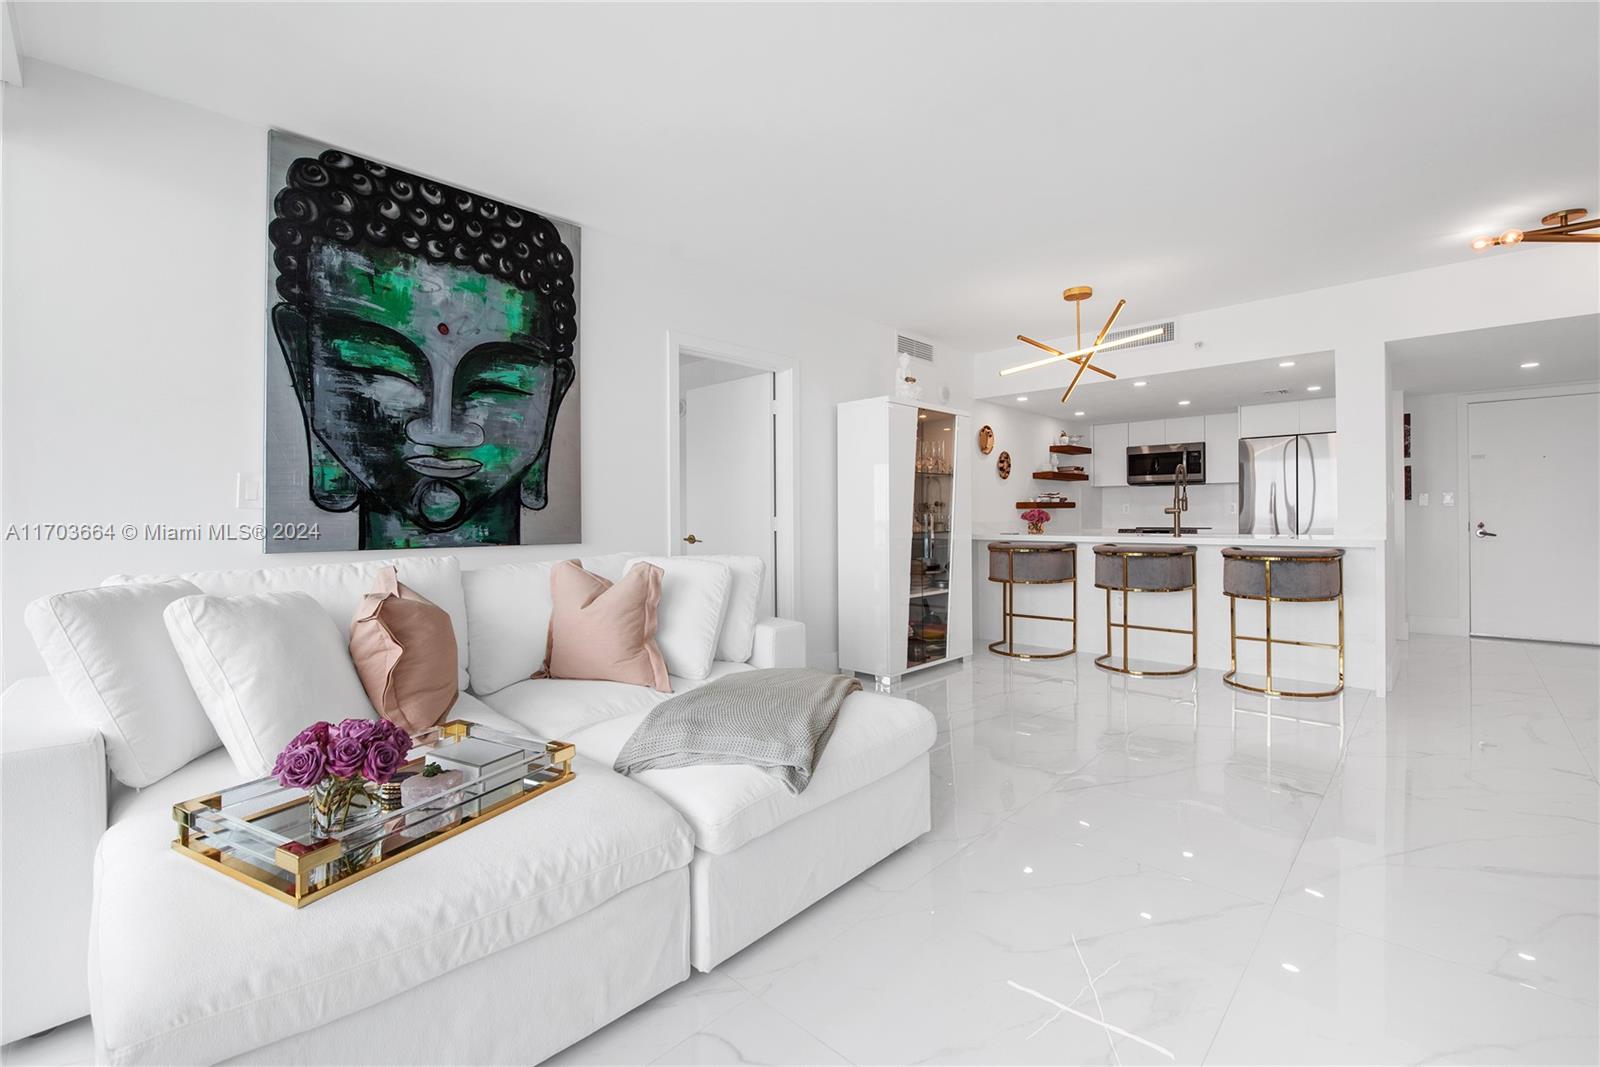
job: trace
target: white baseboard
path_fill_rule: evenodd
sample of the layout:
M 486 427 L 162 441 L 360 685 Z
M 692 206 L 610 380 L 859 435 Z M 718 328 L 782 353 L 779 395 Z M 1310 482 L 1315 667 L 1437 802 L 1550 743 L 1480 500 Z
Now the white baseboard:
M 1451 617 L 1433 617 L 1412 615 L 1407 617 L 1408 632 L 1425 634 L 1455 636 L 1466 636 L 1468 632 L 1468 622 L 1465 618 Z

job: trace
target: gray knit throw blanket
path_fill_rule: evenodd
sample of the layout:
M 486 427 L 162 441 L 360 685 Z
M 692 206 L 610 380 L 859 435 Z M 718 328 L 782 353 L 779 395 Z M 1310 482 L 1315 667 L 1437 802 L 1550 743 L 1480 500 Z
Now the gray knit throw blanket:
M 708 765 L 742 764 L 755 766 L 780 779 L 792 795 L 804 791 L 833 731 L 839 709 L 850 694 L 863 688 L 856 678 L 807 669 L 764 669 L 737 673 L 667 699 L 649 712 L 615 758 L 614 768 L 625 776 L 651 769 Z

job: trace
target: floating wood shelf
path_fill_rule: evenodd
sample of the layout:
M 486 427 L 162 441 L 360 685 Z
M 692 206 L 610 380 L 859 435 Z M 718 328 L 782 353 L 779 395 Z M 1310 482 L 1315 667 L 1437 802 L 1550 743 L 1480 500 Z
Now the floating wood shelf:
M 1049 500 L 1045 501 L 1022 501 L 1016 503 L 1016 508 L 1024 510 L 1034 508 L 1048 509 L 1075 508 L 1075 502 L 1064 500 Z
M 1092 454 L 1092 449 L 1088 446 L 1068 444 L 1066 445 L 1053 445 L 1049 446 L 1049 450 L 1052 454 L 1069 455 L 1087 455 Z
M 1035 471 L 1032 476 L 1035 480 L 1064 481 L 1088 481 L 1088 473 L 1080 471 Z

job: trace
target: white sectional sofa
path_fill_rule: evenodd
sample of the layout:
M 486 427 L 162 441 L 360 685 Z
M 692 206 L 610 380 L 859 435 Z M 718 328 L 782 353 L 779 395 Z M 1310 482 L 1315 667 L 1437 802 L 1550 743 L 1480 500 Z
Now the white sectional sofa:
M 100 1057 L 110 1063 L 309 1062 L 537 1062 L 685 978 L 691 966 L 707 971 L 928 829 L 932 716 L 917 704 L 873 692 L 852 694 L 806 792 L 793 797 L 773 778 L 750 766 L 704 766 L 617 776 L 611 761 L 646 712 L 667 695 L 625 684 L 529 678 L 542 661 L 549 610 L 549 564 L 519 563 L 463 572 L 451 557 L 408 557 L 401 560 L 182 575 L 206 594 L 301 590 L 314 596 L 342 630 L 383 565 L 452 614 L 468 683 L 452 716 L 577 745 L 576 779 L 562 788 L 297 912 L 174 854 L 171 805 L 240 778 L 220 746 L 137 791 L 107 780 L 106 723 L 85 722 L 49 678 L 27 678 L 6 689 L 0 711 L 3 760 L 4 1041 L 92 1012 Z M 731 612 L 717 649 L 749 653 L 742 661 L 716 660 L 706 679 L 673 678 L 674 692 L 741 670 L 804 664 L 804 627 L 780 618 L 735 622 Z M 586 569 L 616 578 L 631 556 L 586 557 Z

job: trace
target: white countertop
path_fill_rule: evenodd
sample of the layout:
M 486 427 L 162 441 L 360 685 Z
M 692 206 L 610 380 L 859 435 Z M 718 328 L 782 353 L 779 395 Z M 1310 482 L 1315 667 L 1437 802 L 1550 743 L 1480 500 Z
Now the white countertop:
M 1201 546 L 1219 546 L 1264 547 L 1301 545 L 1307 547 L 1319 546 L 1340 547 L 1350 549 L 1375 547 L 1383 543 L 1382 539 L 1328 535 L 1310 535 L 1301 537 L 1245 535 L 1216 530 L 1174 538 L 1169 534 L 1160 535 L 1121 533 L 1106 529 L 1053 532 L 1036 535 L 1020 532 L 1025 526 L 1017 525 L 1015 533 L 1000 529 L 989 529 L 986 523 L 984 529 L 973 529 L 972 536 L 974 542 L 996 540 L 1048 543 L 1123 543 L 1190 544 Z

